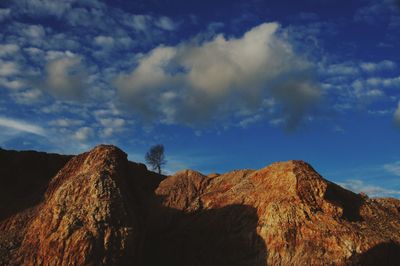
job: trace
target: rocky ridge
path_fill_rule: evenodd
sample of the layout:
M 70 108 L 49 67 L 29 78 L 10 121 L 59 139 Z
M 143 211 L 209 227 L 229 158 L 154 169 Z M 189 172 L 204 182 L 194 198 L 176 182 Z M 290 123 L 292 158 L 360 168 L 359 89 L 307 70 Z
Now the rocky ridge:
M 39 199 L 31 205 L 11 206 L 0 220 L 0 265 L 223 265 L 398 265 L 400 261 L 400 200 L 387 198 L 373 199 L 349 191 L 323 178 L 307 163 L 300 161 L 279 162 L 259 170 L 238 170 L 223 174 L 211 174 L 207 176 L 192 170 L 185 170 L 168 177 L 149 172 L 143 164 L 129 162 L 125 153 L 114 146 L 100 145 L 89 152 L 73 157 L 54 157 L 54 166 L 60 169 L 52 179 L 43 177 L 43 185 L 26 189 L 25 196 Z M 4 181 L 9 177 L 18 176 L 20 182 L 29 181 L 33 173 L 24 169 L 23 164 L 18 167 L 14 164 L 15 168 L 3 173 L 0 178 L 5 190 L 12 183 Z M 51 165 L 52 159 L 37 163 L 38 168 Z M 0 163 L 8 157 L 5 150 L 0 156 Z M 6 199 L 11 203 L 14 195 L 8 195 Z

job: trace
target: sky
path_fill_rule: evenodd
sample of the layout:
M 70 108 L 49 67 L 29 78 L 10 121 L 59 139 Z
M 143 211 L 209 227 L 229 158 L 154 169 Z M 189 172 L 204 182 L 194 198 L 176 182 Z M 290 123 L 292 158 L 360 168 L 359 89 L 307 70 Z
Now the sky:
M 362 191 L 371 196 L 400 197 L 400 0 L 306 0 L 302 1 L 222 0 L 218 1 L 146 0 L 127 1 L 71 0 L 1 0 L 0 5 L 0 147 L 7 149 L 34 150 L 67 154 L 79 154 L 101 143 L 114 144 L 128 153 L 130 160 L 143 162 L 146 151 L 154 144 L 164 144 L 167 163 L 164 170 L 167 174 L 190 167 L 206 174 L 244 168 L 259 169 L 277 161 L 305 160 L 326 178 L 356 192 Z

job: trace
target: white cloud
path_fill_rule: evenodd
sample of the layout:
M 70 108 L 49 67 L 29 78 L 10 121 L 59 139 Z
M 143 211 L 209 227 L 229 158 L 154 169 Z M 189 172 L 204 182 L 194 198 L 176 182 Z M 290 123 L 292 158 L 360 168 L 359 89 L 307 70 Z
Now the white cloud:
M 27 52 L 30 56 L 36 56 L 43 53 L 43 51 L 42 50 L 35 47 L 30 47 L 22 49 Z
M 60 100 L 56 100 L 51 103 L 40 108 L 39 107 L 39 111 L 40 113 L 49 114 L 54 114 L 58 116 L 62 116 L 66 114 L 71 114 L 75 116 L 78 116 L 85 119 L 90 118 L 91 113 L 88 109 L 86 104 L 82 104 L 82 102 L 66 101 Z
M 383 166 L 384 170 L 385 170 L 390 173 L 395 175 L 400 176 L 400 161 L 397 161 L 397 162 L 386 164 Z
M 76 119 L 72 119 L 60 118 L 62 119 L 58 119 L 50 121 L 49 124 L 53 126 L 62 127 L 66 127 L 79 126 L 84 124 L 84 121 L 82 120 Z
M 19 46 L 15 44 L 0 44 L 0 57 L 5 56 L 12 55 L 19 51 Z
M 389 109 L 382 109 L 380 110 L 368 110 L 368 113 L 372 115 L 383 116 L 389 114 L 390 114 L 393 112 Z
M 383 91 L 378 89 L 372 89 L 361 93 L 360 91 L 356 91 L 356 94 L 357 98 L 372 99 L 383 97 L 385 95 Z
M 100 123 L 104 126 L 109 127 L 114 127 L 118 128 L 124 126 L 125 124 L 125 120 L 121 118 L 102 118 L 104 119 L 100 119 Z
M 370 79 L 364 80 L 357 79 L 351 85 L 353 90 L 352 91 L 353 96 L 360 102 L 365 103 L 370 103 L 376 100 L 385 96 L 385 95 L 384 91 L 380 88 L 379 84 L 372 83 L 371 84 Z
M 28 89 L 30 90 L 15 92 L 12 96 L 16 102 L 20 104 L 24 104 L 28 105 L 39 102 L 42 96 L 42 92 L 40 90 L 36 89 Z
M 0 78 L 0 87 L 3 87 L 14 90 L 17 90 L 23 87 L 24 86 L 24 82 L 20 80 L 10 80 L 6 78 Z
M 84 92 L 85 84 L 87 77 L 86 71 L 81 64 L 81 57 L 64 57 L 49 62 L 46 66 L 46 70 L 47 74 L 46 78 L 42 85 L 51 94 L 56 97 L 67 99 L 74 99 L 79 100 L 83 96 Z
M 344 75 L 345 76 L 349 75 L 352 76 L 358 74 L 359 72 L 358 68 L 352 63 L 348 62 L 344 62 L 346 63 L 335 64 L 329 65 L 325 71 L 323 72 L 329 75 L 340 76 Z
M 94 133 L 92 128 L 88 127 L 81 127 L 74 133 L 73 138 L 79 141 L 81 141 L 83 142 L 87 140 L 92 137 Z
M 10 16 L 11 12 L 12 11 L 8 8 L 0 8 L 0 22 L 6 19 Z
M 40 25 L 29 25 L 29 26 L 23 29 L 23 34 L 30 38 L 40 38 L 44 37 L 45 33 L 45 32 L 44 28 Z
M 104 36 L 100 35 L 101 36 L 96 36 L 94 40 L 97 45 L 107 48 L 112 47 L 114 43 L 114 39 L 112 37 L 108 36 Z
M 45 59 L 49 61 L 59 59 L 67 58 L 71 58 L 78 57 L 72 52 L 68 50 L 66 51 L 48 50 L 50 51 L 46 51 L 45 58 Z M 33 50 L 34 53 L 40 53 L 41 50 Z
M 399 102 L 396 110 L 394 114 L 394 118 L 396 125 L 398 125 L 400 128 L 400 102 Z
M 377 63 L 371 62 L 362 62 L 360 65 L 361 69 L 367 72 L 373 72 L 387 70 L 392 70 L 396 69 L 397 66 L 395 62 L 388 60 L 384 60 L 382 61 Z
M 352 179 L 348 180 L 344 181 L 346 182 L 337 183 L 340 185 L 344 187 L 357 193 L 363 192 L 370 196 L 371 197 L 379 197 L 392 196 L 396 196 L 400 195 L 400 191 L 398 190 L 389 189 L 385 188 L 375 185 L 366 184 L 364 181 L 356 179 Z
M 19 132 L 23 132 L 30 133 L 42 136 L 45 136 L 45 130 L 41 127 L 30 123 L 26 121 L 19 120 L 10 118 L 0 117 L 0 126 L 8 128 L 15 130 Z
M 374 80 L 376 82 L 380 84 L 384 87 L 400 87 L 400 75 L 399 77 L 387 78 L 372 78 L 367 81 L 370 83 Z
M 352 97 L 360 103 L 364 104 L 373 102 L 380 99 L 387 99 L 387 96 L 390 96 L 390 89 L 400 88 L 400 77 L 387 78 L 377 77 L 371 77 L 364 79 L 356 79 L 352 82 L 350 87 L 343 85 L 343 87 L 347 89 L 342 90 L 342 92 L 346 98 Z M 341 88 L 340 85 L 336 87 Z
M 382 22 L 392 17 L 397 15 L 396 11 L 397 7 L 393 5 L 395 5 L 395 1 L 391 0 L 383 0 L 379 1 L 366 1 L 368 4 L 360 8 L 356 11 L 354 16 L 354 20 L 360 22 L 365 22 L 369 24 L 376 24 Z
M 117 108 L 114 103 L 109 103 L 105 106 L 102 106 L 102 109 L 100 109 L 93 111 L 93 113 L 98 120 L 99 120 L 105 116 L 116 116 L 121 114 L 120 110 L 118 109 Z
M 275 118 L 277 119 L 271 119 L 269 122 L 271 125 L 276 126 L 280 125 L 285 123 L 284 119 L 280 118 Z
M 125 49 L 128 48 L 134 44 L 134 40 L 128 36 L 127 35 L 125 36 L 121 36 L 116 39 L 118 40 L 116 40 L 119 46 Z
M 118 76 L 114 83 L 122 100 L 146 119 L 159 119 L 166 124 L 181 123 L 192 125 L 198 122 L 203 122 L 228 116 L 241 109 L 247 109 L 253 113 L 261 107 L 264 99 L 272 97 L 283 106 L 287 120 L 291 127 L 296 125 L 310 106 L 316 102 L 321 94 L 309 71 L 312 65 L 306 60 L 293 52 L 289 43 L 277 35 L 278 23 L 264 23 L 246 32 L 244 37 L 227 39 L 223 35 L 218 35 L 212 40 L 200 44 L 192 40 L 174 47 L 157 47 L 141 58 L 137 68 L 130 74 Z
M 121 16 L 120 19 L 123 24 L 132 28 L 136 30 L 137 31 L 147 31 L 148 29 L 151 25 L 152 17 L 148 15 L 128 15 L 124 16 Z
M 9 76 L 14 75 L 19 73 L 19 69 L 18 65 L 14 62 L 8 61 L 4 61 L 0 59 L 0 76 Z
M 177 29 L 178 25 L 171 20 L 170 18 L 163 16 L 156 20 L 155 25 L 164 30 L 171 31 L 173 31 Z
M 103 137 L 108 137 L 112 136 L 115 132 L 120 132 L 124 130 L 124 126 L 126 125 L 126 120 L 121 118 L 100 118 L 99 121 L 102 126 L 103 126 L 102 133 Z
M 262 121 L 262 116 L 260 114 L 256 114 L 256 115 L 249 117 L 248 117 L 244 119 L 239 122 L 239 126 L 243 128 L 247 128 L 249 125 L 259 122 L 261 119 Z
M 348 61 L 338 64 L 325 65 L 327 63 L 320 63 L 320 75 L 324 78 L 322 87 L 326 94 L 337 95 L 341 102 L 336 103 L 335 106 L 344 106 L 351 107 L 345 109 L 352 109 L 354 106 L 359 107 L 373 103 L 377 101 L 386 101 L 392 92 L 390 90 L 400 86 L 400 77 L 381 77 L 376 75 L 382 71 L 393 70 L 397 67 L 396 63 L 388 60 L 382 60 L 384 61 L 372 62 L 358 62 Z
M 77 0 L 65 0 L 61 1 L 47 0 L 14 0 L 15 4 L 13 7 L 16 13 L 28 15 L 33 17 L 54 16 L 59 17 L 63 15 L 67 11 L 71 8 L 71 4 Z
M 35 25 L 36 24 L 21 23 L 17 16 L 12 22 L 6 24 L 6 38 L 7 42 L 11 43 L 15 43 L 19 45 L 21 49 L 30 48 L 34 47 L 38 49 L 47 50 L 60 49 L 64 50 L 69 49 L 76 49 L 79 45 L 80 40 L 77 38 L 82 38 L 74 32 L 69 31 L 69 30 L 64 33 L 60 32 L 56 29 L 45 27 L 39 24 Z M 18 53 L 19 56 L 23 54 Z

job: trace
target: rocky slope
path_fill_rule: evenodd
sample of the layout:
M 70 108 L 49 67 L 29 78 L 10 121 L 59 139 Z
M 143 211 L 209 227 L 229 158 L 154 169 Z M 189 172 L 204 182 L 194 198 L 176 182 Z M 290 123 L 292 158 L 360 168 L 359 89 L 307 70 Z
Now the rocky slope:
M 322 178 L 311 166 L 301 161 L 292 161 L 273 164 L 260 170 L 242 170 L 221 174 L 204 175 L 188 169 L 166 177 L 148 171 L 144 165 L 129 162 L 125 153 L 113 146 L 100 145 L 89 152 L 74 157 L 63 167 L 62 159 L 52 166 L 61 170 L 50 180 L 43 174 L 45 196 L 29 205 L 5 207 L 0 201 L 2 215 L 0 221 L 0 265 L 247 265 L 400 265 L 400 201 L 395 199 L 373 199 L 350 192 Z M 14 164 L 15 169 L 9 169 L 8 176 L 18 177 L 21 182 L 30 182 L 30 174 L 35 175 L 22 165 Z M 40 189 L 26 187 L 25 196 L 37 195 Z M 6 202 L 12 202 L 14 195 L 6 194 Z M 6 155 L 0 158 L 0 164 L 5 165 L 1 160 L 8 160 Z M 8 179 L 1 174 L 0 183 Z

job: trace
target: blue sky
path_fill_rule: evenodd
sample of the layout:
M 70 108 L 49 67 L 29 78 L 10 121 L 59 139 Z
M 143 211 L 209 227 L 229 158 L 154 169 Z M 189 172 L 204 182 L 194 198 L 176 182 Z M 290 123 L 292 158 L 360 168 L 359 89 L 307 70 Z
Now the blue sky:
M 330 0 L 278 1 L 177 1 L 16 0 L 0 2 L 0 146 L 7 149 L 28 149 L 71 154 L 83 152 L 100 143 L 115 144 L 127 152 L 131 160 L 144 161 L 144 153 L 155 143 L 165 144 L 167 163 L 165 171 L 171 173 L 184 168 L 192 168 L 205 173 L 226 171 L 243 168 L 261 168 L 273 162 L 300 158 L 310 163 L 325 177 L 357 192 L 363 191 L 372 196 L 400 197 L 400 90 L 400 2 L 393 0 L 334 1 Z

